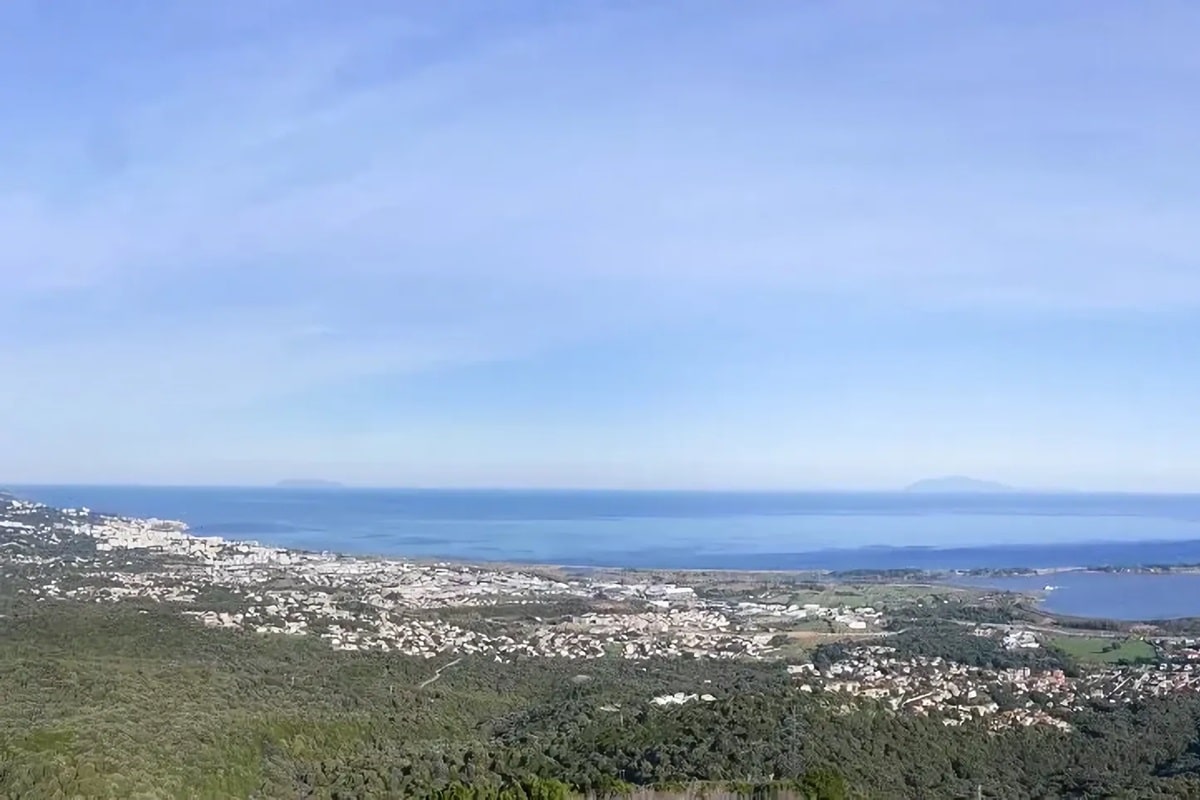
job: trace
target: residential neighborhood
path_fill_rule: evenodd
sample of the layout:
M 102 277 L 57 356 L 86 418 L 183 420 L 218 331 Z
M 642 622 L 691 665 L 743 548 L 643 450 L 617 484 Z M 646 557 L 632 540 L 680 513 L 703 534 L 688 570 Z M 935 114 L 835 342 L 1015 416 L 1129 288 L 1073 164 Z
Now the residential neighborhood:
M 700 588 L 629 572 L 618 579 L 561 574 L 549 569 L 497 567 L 298 551 L 193 534 L 180 522 L 103 516 L 86 509 L 55 510 L 40 504 L 0 499 L 0 567 L 19 592 L 42 602 L 65 600 L 105 603 L 130 601 L 172 604 L 201 626 L 241 630 L 258 635 L 313 636 L 335 650 L 387 652 L 426 658 L 476 656 L 503 662 L 532 658 L 649 660 L 655 658 L 772 659 L 784 662 L 797 691 L 842 702 L 876 703 L 896 713 L 937 716 L 949 727 L 978 719 L 993 729 L 1037 724 L 1068 731 L 1067 716 L 1091 703 L 1120 703 L 1200 688 L 1200 642 L 1161 642 L 1158 650 L 1171 656 L 1164 663 L 1108 666 L 1069 676 L 1060 669 L 994 669 L 968 665 L 938 656 L 902 656 L 889 644 L 886 612 L 869 605 L 775 602 L 769 592 L 731 597 L 711 596 Z M 819 667 L 791 644 L 798 625 L 822 624 L 821 642 L 846 637 L 854 645 L 836 662 Z M 980 626 L 970 633 L 995 640 L 1009 652 L 1036 652 L 1044 645 L 1035 631 Z M 659 707 L 711 701 L 713 697 L 678 694 L 651 699 Z

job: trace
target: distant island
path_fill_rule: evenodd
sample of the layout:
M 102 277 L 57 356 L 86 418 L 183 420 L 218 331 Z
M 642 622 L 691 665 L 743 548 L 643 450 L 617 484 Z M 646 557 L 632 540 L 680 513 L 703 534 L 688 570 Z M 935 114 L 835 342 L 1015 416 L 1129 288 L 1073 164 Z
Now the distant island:
M 918 481 L 905 488 L 905 492 L 924 493 L 1000 493 L 1017 491 L 1014 487 L 994 481 L 981 480 L 963 476 L 946 476 L 948 477 L 932 478 Z
M 345 488 L 344 484 L 334 481 L 318 479 L 286 479 L 276 483 L 276 488 L 332 489 Z

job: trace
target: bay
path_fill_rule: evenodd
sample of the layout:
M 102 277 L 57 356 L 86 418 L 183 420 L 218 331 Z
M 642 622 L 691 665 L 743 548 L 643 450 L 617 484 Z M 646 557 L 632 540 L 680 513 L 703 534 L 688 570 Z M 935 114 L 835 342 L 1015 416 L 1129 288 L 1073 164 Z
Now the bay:
M 1039 607 L 1049 612 L 1070 616 L 1100 618 L 1128 621 L 1142 621 L 1200 617 L 1200 574 L 1190 573 L 1113 573 L 1080 571 L 1027 576 L 968 578 L 954 581 L 964 585 L 989 587 L 1009 591 L 1040 594 Z

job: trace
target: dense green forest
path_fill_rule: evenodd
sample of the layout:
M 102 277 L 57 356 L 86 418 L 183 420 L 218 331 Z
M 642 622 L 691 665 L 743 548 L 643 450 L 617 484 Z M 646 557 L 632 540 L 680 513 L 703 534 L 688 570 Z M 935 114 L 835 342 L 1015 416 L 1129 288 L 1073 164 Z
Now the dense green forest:
M 850 709 L 795 691 L 781 664 L 675 660 L 658 662 L 533 659 L 509 665 L 466 658 L 442 670 L 450 661 L 334 651 L 318 640 L 201 628 L 166 608 L 150 606 L 5 602 L 0 611 L 0 797 L 363 798 L 367 797 L 530 798 L 618 795 L 639 788 L 723 787 L 761 796 L 919 798 L 989 797 L 1200 797 L 1200 700 L 1189 698 L 1091 710 L 1078 715 L 1075 734 L 1032 727 L 991 734 L 982 727 L 946 727 L 937 719 L 894 714 L 869 705 Z M 647 701 L 658 694 L 680 692 L 713 694 L 715 702 L 658 708 Z M 935 646 L 924 630 L 902 643 L 917 652 Z M 961 654 L 990 662 L 992 653 Z

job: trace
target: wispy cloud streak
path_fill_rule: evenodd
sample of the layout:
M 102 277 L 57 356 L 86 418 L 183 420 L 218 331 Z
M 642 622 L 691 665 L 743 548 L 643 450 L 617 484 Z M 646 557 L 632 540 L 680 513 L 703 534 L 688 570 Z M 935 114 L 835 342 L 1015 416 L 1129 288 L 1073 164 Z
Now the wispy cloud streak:
M 105 405 L 113 419 L 200 419 L 339 382 L 545 354 L 583 343 L 682 330 L 715 316 L 734 329 L 834 307 L 887 309 L 888 314 L 969 313 L 1026 316 L 1193 314 L 1200 308 L 1196 183 L 1200 168 L 1191 135 L 1200 119 L 1183 99 L 1200 71 L 1189 37 L 1198 13 L 1100 3 L 1085 13 L 1018 3 L 990 10 L 934 2 L 907 9 L 835 9 L 776 4 L 734 10 L 722 4 L 530 4 L 445 7 L 366 3 L 338 10 L 317 4 L 126 5 L 70 15 L 25 2 L 0 9 L 0 69 L 29 78 L 0 90 L 0 104 L 12 109 L 0 143 L 0 366 L 31 377 L 0 395 L 0 411 L 33 418 L 43 396 L 68 393 L 75 375 L 109 398 L 136 381 L 139 396 Z M 41 47 L 58 36 L 54 60 Z

